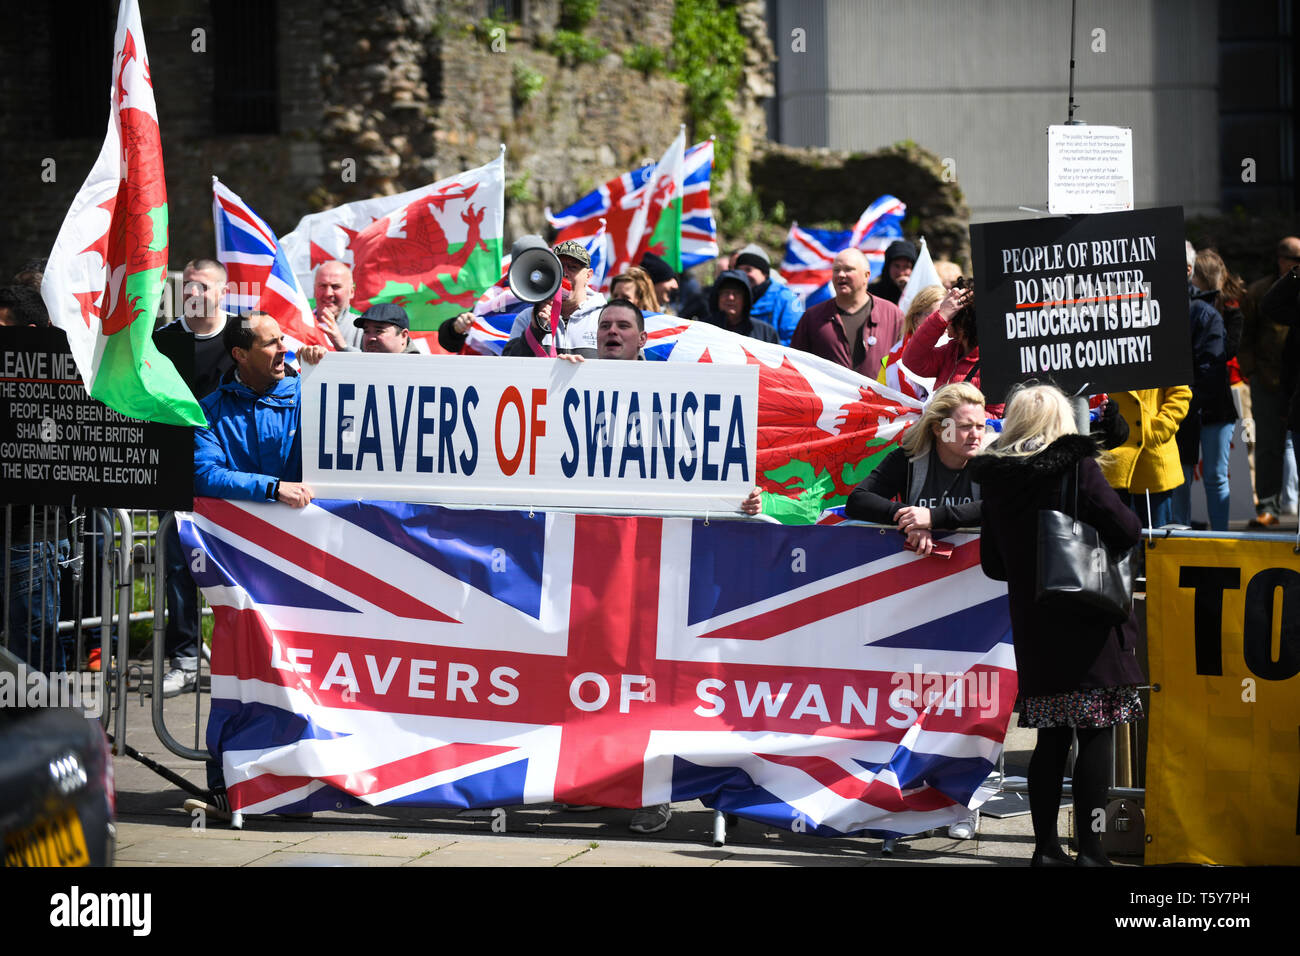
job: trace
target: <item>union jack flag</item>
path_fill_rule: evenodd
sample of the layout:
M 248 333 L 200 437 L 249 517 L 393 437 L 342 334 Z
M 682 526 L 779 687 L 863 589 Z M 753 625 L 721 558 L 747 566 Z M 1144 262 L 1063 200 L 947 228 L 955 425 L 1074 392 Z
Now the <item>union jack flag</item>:
M 997 760 L 1017 689 L 1004 588 L 981 574 L 978 539 L 954 535 L 952 559 L 917 558 L 876 528 L 785 527 L 758 522 L 461 511 L 391 502 L 319 501 L 302 510 L 197 498 L 195 513 L 181 520 L 182 540 L 205 555 L 194 575 L 216 612 L 209 746 L 221 761 L 233 808 L 258 813 L 384 804 L 479 808 L 554 801 L 628 808 L 693 799 L 776 826 L 834 835 L 862 830 L 904 835 L 955 822 L 988 794 L 979 787 Z
M 558 213 L 545 212 L 549 223 L 557 231 L 555 243 L 571 239 L 589 243 L 602 231 L 606 234 L 603 258 L 606 263 L 628 261 L 642 236 L 629 236 L 630 225 L 641 202 L 642 192 L 654 175 L 656 164 L 651 163 L 614 178 Z M 711 210 L 710 185 L 714 141 L 708 140 L 687 149 L 684 162 L 682 234 L 681 247 L 683 271 L 716 257 L 718 253 L 716 224 Z M 608 290 L 608 281 L 613 276 L 606 276 L 592 286 L 603 292 Z
M 236 194 L 213 176 L 213 216 L 218 260 L 226 267 L 230 285 L 225 301 L 230 311 L 241 314 L 254 309 L 262 310 L 275 318 L 286 338 L 294 349 L 308 343 L 333 348 L 328 339 L 316 326 L 313 313 L 304 294 L 272 229 Z
M 865 253 L 873 276 L 878 276 L 883 268 L 885 250 L 892 241 L 903 238 L 902 222 L 907 207 L 895 197 L 886 194 L 874 201 L 862 214 L 852 230 L 842 231 L 803 229 L 793 222 L 788 237 L 784 256 L 779 272 L 802 299 L 807 307 L 830 298 L 833 294 L 830 284 L 832 263 L 836 254 L 848 248 L 859 248 Z

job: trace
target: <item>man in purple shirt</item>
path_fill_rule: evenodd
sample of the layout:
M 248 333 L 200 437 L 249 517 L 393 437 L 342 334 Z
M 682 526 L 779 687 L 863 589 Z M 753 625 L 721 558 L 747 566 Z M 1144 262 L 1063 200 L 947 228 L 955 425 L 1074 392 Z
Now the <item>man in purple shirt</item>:
M 810 308 L 805 312 L 793 334 L 791 346 L 853 369 L 868 378 L 875 379 L 881 370 L 883 359 L 902 336 L 904 316 L 897 306 L 866 291 L 871 269 L 861 250 L 849 249 L 839 253 L 833 261 L 832 278 L 834 297 Z

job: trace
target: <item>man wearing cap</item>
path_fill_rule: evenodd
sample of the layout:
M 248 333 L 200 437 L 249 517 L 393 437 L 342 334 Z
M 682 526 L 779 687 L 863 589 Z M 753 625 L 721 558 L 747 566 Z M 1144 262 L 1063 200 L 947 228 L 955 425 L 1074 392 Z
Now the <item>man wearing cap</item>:
M 540 302 L 521 311 L 516 317 L 509 341 L 501 353 L 505 356 L 534 356 L 549 355 L 553 343 L 556 352 L 595 357 L 597 352 L 596 320 L 600 310 L 607 302 L 602 294 L 588 288 L 593 274 L 588 253 L 582 243 L 566 239 L 551 249 L 558 258 L 572 288 L 561 299 L 561 314 L 557 322 L 557 342 L 551 342 L 551 301 Z
M 408 353 L 419 353 L 409 337 L 409 318 L 405 309 L 392 302 L 374 305 L 354 321 L 354 326 L 362 331 L 361 348 L 362 352 L 395 354 Z
M 640 264 L 650 277 L 662 310 L 666 313 L 693 320 L 706 318 L 709 311 L 708 298 L 698 281 L 684 273 L 679 277 L 670 264 L 653 253 L 645 253 Z
M 748 244 L 736 254 L 733 268 L 745 274 L 752 287 L 753 302 L 749 312 L 750 318 L 770 325 L 776 329 L 781 344 L 788 346 L 804 310 L 797 297 L 786 284 L 772 279 L 770 261 L 765 251 L 756 244 Z
M 864 254 L 859 249 L 846 249 L 835 256 L 832 269 L 833 298 L 814 305 L 804 314 L 791 340 L 791 346 L 852 369 L 872 379 L 879 373 L 883 359 L 902 335 L 905 316 L 896 305 L 869 292 L 870 267 Z
M 882 275 L 867 289 L 872 295 L 897 305 L 918 256 L 915 245 L 905 240 L 896 240 L 887 247 Z
M 672 266 L 665 260 L 653 253 L 648 252 L 643 255 L 640 265 L 649 276 L 654 286 L 656 297 L 661 304 L 666 304 L 679 291 L 679 285 L 676 273 Z

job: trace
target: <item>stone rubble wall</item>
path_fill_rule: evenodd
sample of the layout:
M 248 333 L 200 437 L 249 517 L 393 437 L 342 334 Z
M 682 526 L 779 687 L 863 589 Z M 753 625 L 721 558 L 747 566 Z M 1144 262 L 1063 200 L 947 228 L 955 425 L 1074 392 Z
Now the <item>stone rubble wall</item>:
M 623 65 L 621 54 L 639 43 L 670 50 L 674 0 L 604 0 L 582 34 L 611 52 L 597 63 L 563 64 L 547 47 L 560 19 L 561 0 L 525 0 L 522 20 L 495 31 L 482 19 L 484 0 L 278 0 L 275 50 L 280 78 L 279 133 L 262 135 L 216 135 L 213 116 L 214 53 L 225 39 L 215 34 L 207 0 L 173 0 L 145 8 L 144 25 L 160 118 L 169 201 L 170 266 L 178 270 L 188 259 L 214 254 L 210 182 L 215 174 L 283 235 L 302 215 L 352 200 L 406 191 L 486 162 L 507 146 L 507 240 L 526 232 L 547 232 L 543 208 L 561 209 L 603 181 L 662 154 L 684 117 L 684 88 L 662 71 L 646 76 Z M 943 222 L 937 247 L 958 249 L 957 226 L 966 212 L 954 192 L 925 171 L 930 159 L 900 156 L 864 160 L 775 147 L 766 142 L 766 102 L 773 94 L 773 60 L 763 0 L 737 0 L 739 23 L 748 43 L 747 72 L 734 104 L 741 129 L 732 177 L 714 176 L 715 205 L 727 190 L 753 191 L 766 210 L 783 201 L 789 217 L 808 225 L 851 217 L 880 192 L 892 188 L 925 218 Z M 6 215 L 0 222 L 0 282 L 28 258 L 47 255 L 68 207 L 101 148 L 102 131 L 76 138 L 55 138 L 53 74 L 67 65 L 52 63 L 50 37 L 59 20 L 41 4 L 12 10 L 0 75 L 1 181 L 6 184 Z M 56 160 L 55 181 L 42 182 L 42 163 Z M 205 31 L 206 50 L 194 50 L 194 30 Z

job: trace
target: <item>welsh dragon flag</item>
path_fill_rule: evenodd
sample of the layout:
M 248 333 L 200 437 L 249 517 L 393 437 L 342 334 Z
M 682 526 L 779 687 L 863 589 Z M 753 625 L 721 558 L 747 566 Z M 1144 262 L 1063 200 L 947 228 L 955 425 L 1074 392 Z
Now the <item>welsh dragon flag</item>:
M 54 325 L 66 331 L 72 353 L 90 395 L 125 416 L 171 424 L 206 425 L 202 411 L 173 365 L 153 347 L 152 337 L 168 261 L 168 212 L 159 129 L 151 78 L 136 0 L 121 0 L 116 27 L 110 114 L 106 137 L 98 159 L 74 199 L 52 249 L 42 285 L 42 295 Z
M 656 165 L 647 189 L 643 190 L 640 203 L 633 217 L 629 232 L 628 248 L 635 250 L 630 260 L 624 263 L 616 263 L 616 274 L 633 264 L 639 263 L 646 252 L 653 252 L 680 272 L 682 268 L 681 242 L 684 183 L 685 130 L 682 126 L 678 135 Z
M 379 302 L 395 302 L 407 309 L 414 330 L 435 330 L 446 319 L 473 308 L 478 296 L 500 279 L 503 242 L 504 204 L 504 158 L 500 156 L 486 165 L 400 195 L 361 201 L 304 217 L 293 232 L 281 239 L 281 247 L 304 289 L 313 287 L 312 271 L 322 262 L 335 259 L 351 265 L 356 288 L 351 307 L 360 312 Z

